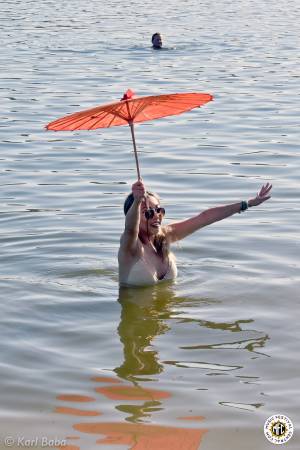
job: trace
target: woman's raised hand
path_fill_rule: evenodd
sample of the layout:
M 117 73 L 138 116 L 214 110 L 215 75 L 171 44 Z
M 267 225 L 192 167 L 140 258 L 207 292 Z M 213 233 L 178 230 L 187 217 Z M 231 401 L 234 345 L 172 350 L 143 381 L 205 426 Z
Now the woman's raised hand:
M 249 206 L 256 206 L 262 203 L 271 198 L 270 191 L 271 193 L 272 185 L 268 183 L 267 184 L 262 186 L 260 190 L 257 194 L 255 198 L 252 199 L 248 201 Z
M 138 200 L 142 200 L 145 196 L 146 190 L 145 191 L 145 186 L 142 180 L 139 180 L 133 184 L 132 187 L 132 193 L 134 197 L 134 199 Z

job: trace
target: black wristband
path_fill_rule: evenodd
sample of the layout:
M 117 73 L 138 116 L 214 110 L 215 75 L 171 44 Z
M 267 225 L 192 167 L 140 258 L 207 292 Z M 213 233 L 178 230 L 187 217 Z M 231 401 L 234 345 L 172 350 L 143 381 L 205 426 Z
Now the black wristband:
M 247 210 L 248 208 L 248 202 L 246 201 L 242 201 L 240 205 L 240 211 L 238 212 L 243 212 Z

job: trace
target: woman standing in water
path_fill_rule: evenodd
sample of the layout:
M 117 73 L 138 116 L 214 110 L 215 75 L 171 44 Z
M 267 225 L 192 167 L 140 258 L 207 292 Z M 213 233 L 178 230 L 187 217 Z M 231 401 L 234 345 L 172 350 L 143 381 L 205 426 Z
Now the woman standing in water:
M 156 284 L 158 281 L 175 279 L 177 275 L 177 270 L 174 256 L 170 251 L 170 244 L 182 239 L 203 227 L 224 219 L 238 213 L 245 211 L 250 207 L 257 206 L 269 199 L 272 186 L 268 183 L 262 187 L 256 197 L 249 200 L 212 208 L 206 210 L 189 219 L 163 226 L 162 222 L 166 211 L 160 204 L 159 195 L 146 191 L 143 181 L 139 180 L 132 185 L 132 193 L 128 195 L 124 203 L 125 223 L 125 229 L 121 237 L 118 257 L 119 263 L 119 281 L 121 285 L 139 286 Z

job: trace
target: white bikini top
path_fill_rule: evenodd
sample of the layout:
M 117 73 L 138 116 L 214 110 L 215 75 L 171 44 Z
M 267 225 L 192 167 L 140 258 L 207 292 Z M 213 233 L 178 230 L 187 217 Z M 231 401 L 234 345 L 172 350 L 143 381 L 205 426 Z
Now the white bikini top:
M 130 270 L 127 278 L 126 285 L 133 285 L 137 286 L 150 285 L 154 285 L 160 281 L 171 280 L 177 278 L 177 269 L 175 260 L 174 256 L 170 255 L 169 258 L 169 266 L 167 272 L 162 279 L 157 278 L 157 273 L 154 266 L 150 265 L 145 261 L 143 257 L 137 260 Z

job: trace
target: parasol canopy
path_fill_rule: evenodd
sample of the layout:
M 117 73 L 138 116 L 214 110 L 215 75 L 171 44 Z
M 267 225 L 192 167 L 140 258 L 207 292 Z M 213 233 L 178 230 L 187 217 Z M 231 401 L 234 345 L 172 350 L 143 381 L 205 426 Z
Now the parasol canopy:
M 100 128 L 107 128 L 115 126 L 130 125 L 134 149 L 138 178 L 141 178 L 140 173 L 134 131 L 134 123 L 138 123 L 172 115 L 177 115 L 197 107 L 200 107 L 213 99 L 212 95 L 205 93 L 180 93 L 159 95 L 140 97 L 135 97 L 133 92 L 129 88 L 120 101 L 103 105 L 69 115 L 58 119 L 50 123 L 46 126 L 46 130 L 61 131 L 88 130 L 94 130 Z

